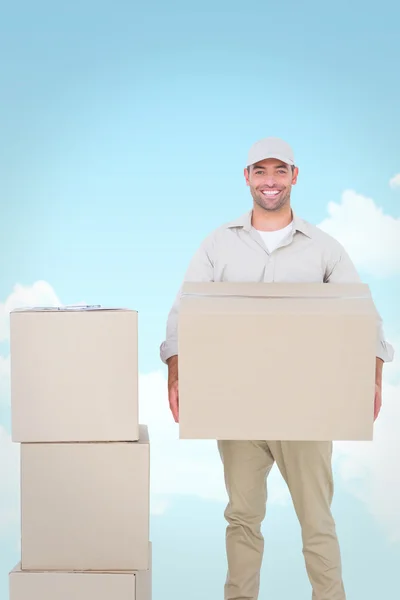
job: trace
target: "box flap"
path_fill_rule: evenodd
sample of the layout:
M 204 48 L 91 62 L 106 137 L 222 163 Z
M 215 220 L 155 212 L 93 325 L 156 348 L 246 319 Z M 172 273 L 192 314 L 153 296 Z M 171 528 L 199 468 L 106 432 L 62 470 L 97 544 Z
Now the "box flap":
M 272 298 L 282 298 L 305 299 L 318 298 L 371 299 L 371 294 L 368 284 L 361 283 L 336 284 L 314 283 L 284 283 L 278 282 L 274 283 L 256 282 L 245 283 L 233 282 L 185 282 L 182 288 L 182 295 L 185 297 L 194 296 L 223 297 Z

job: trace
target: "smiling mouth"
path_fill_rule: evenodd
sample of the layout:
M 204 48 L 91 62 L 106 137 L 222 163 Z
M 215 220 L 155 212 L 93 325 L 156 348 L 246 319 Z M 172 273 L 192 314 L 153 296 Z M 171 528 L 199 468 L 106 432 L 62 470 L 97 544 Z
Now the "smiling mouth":
M 265 196 L 271 198 L 276 197 L 280 192 L 280 190 L 263 190 L 262 193 Z

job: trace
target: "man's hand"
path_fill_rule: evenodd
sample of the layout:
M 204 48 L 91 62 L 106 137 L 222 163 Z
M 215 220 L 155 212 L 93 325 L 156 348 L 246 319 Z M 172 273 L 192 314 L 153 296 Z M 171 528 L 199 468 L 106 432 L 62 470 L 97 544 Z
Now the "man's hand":
M 178 356 L 173 356 L 167 361 L 168 369 L 168 391 L 169 405 L 174 419 L 177 424 L 179 421 L 179 401 L 178 378 Z
M 381 388 L 377 383 L 375 386 L 375 391 L 374 412 L 374 421 L 376 420 L 378 416 L 381 409 L 382 401 L 382 397 Z

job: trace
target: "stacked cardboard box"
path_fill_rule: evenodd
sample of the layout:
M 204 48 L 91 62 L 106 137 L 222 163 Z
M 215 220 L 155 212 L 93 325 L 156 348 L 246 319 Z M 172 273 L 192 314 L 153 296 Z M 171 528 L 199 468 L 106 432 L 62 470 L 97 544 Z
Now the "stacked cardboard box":
M 10 316 L 12 427 L 12 441 L 21 444 L 21 561 L 9 574 L 10 600 L 93 600 L 151 600 L 151 543 L 149 539 L 150 447 L 147 426 L 139 424 L 138 395 L 138 316 L 136 311 L 95 307 L 14 310 Z

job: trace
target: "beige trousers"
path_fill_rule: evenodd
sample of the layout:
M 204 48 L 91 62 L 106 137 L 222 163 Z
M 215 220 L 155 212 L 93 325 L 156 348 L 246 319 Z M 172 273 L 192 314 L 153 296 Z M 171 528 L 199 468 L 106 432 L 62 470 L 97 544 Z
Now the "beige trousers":
M 288 486 L 302 532 L 303 552 L 308 577 L 312 587 L 312 600 L 346 600 L 342 578 L 340 550 L 334 520 L 331 513 L 331 505 L 334 490 L 331 461 L 332 455 L 332 442 L 218 441 L 218 448 L 223 463 L 225 482 L 229 500 L 224 514 L 228 524 L 226 531 L 226 547 L 228 570 L 225 586 L 225 600 L 257 600 L 259 595 L 260 576 L 264 547 L 261 525 L 266 513 L 267 490 L 266 479 L 275 461 Z

